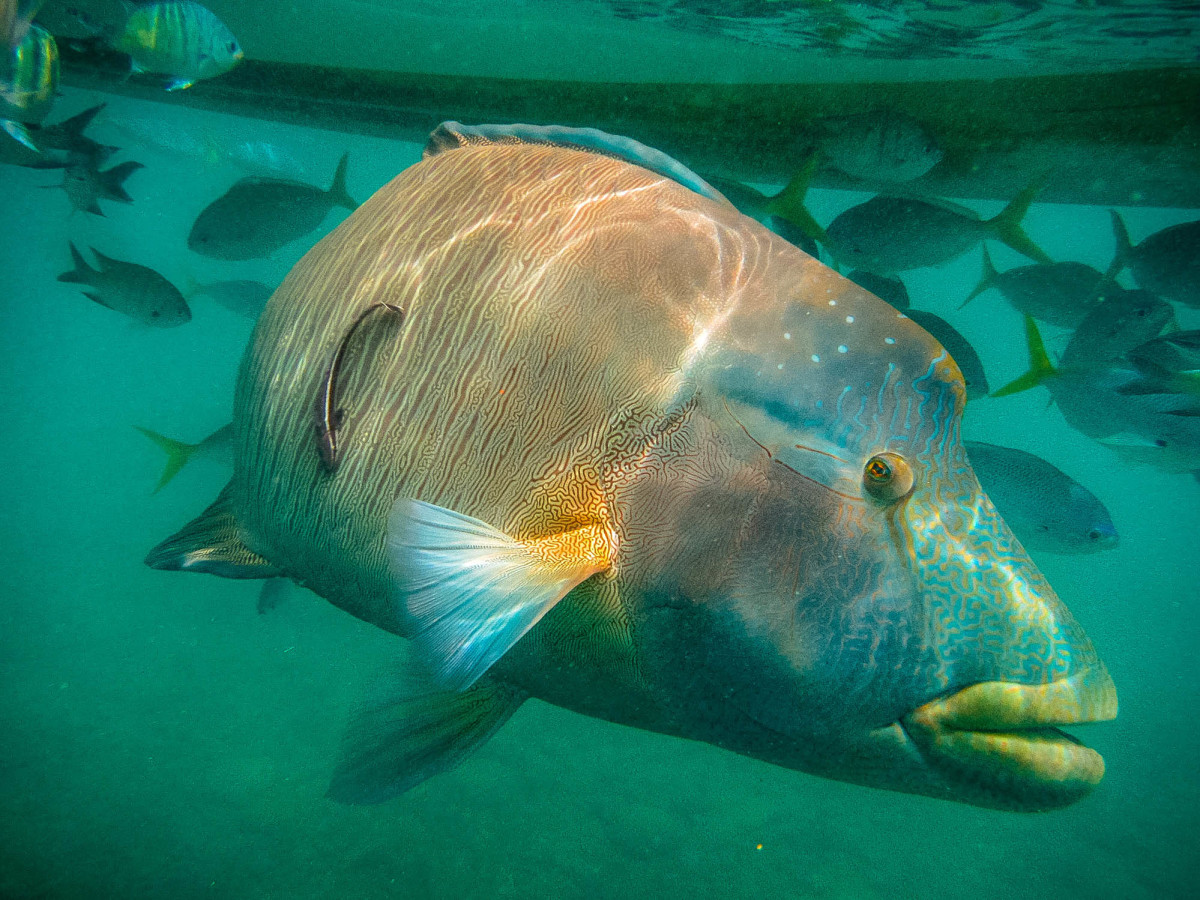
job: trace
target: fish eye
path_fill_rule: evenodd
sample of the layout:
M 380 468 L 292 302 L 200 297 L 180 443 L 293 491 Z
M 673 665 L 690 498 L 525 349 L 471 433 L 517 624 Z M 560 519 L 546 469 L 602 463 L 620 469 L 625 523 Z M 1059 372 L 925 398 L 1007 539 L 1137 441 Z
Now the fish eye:
M 238 46 L 236 42 L 229 42 L 227 46 L 228 52 L 232 54 L 236 53 Z
M 872 456 L 864 466 L 863 479 L 864 490 L 873 498 L 881 502 L 890 503 L 906 497 L 911 491 L 914 485 L 914 475 L 912 469 L 904 459 L 895 453 L 886 452 Z
M 1097 529 L 1092 529 L 1088 534 L 1089 540 L 1096 541 L 1101 539 L 1102 535 L 1101 531 Z

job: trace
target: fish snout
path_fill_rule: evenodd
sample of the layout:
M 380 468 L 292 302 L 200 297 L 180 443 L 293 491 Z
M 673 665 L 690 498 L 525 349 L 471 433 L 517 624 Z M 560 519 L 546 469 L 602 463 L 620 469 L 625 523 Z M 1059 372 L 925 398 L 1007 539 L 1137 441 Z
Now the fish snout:
M 1118 714 L 1117 690 L 1103 665 L 1098 662 L 1094 666 L 1047 684 L 1020 684 L 1001 681 L 978 682 L 920 706 L 900 719 L 901 727 L 928 764 L 937 771 L 959 798 L 978 805 L 1021 811 L 1040 811 L 1063 807 L 1083 798 L 1101 781 L 1105 770 L 1102 756 L 1059 727 L 1111 720 Z

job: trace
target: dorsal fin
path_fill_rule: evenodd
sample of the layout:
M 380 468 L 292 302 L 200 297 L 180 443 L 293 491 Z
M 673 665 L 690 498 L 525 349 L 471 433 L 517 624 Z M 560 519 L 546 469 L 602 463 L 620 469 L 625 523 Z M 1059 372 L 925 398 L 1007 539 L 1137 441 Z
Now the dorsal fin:
M 178 532 L 151 550 L 144 562 L 154 569 L 195 571 L 236 579 L 253 579 L 277 577 L 281 572 L 265 559 L 248 548 L 240 538 L 231 498 L 231 486 L 227 485 L 212 505 Z
M 592 128 L 575 128 L 563 126 L 539 126 L 524 124 L 486 124 L 471 126 L 448 120 L 439 125 L 431 134 L 423 153 L 424 158 L 463 147 L 493 144 L 546 144 L 580 150 L 619 159 L 641 167 L 674 181 L 705 197 L 732 208 L 732 204 L 718 191 L 693 171 L 668 155 L 630 138 L 611 134 Z

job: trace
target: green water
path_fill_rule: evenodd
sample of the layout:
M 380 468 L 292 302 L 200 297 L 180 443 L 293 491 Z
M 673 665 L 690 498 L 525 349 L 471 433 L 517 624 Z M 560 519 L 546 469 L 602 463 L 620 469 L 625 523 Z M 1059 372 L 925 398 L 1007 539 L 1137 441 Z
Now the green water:
M 1122 535 L 1119 549 L 1098 556 L 1035 559 L 1094 640 L 1119 689 L 1119 719 L 1077 730 L 1106 759 L 1107 778 L 1089 799 L 1054 814 L 1010 814 L 821 780 L 693 743 L 594 721 L 533 700 L 466 764 L 382 806 L 350 809 L 323 797 L 346 715 L 374 674 L 405 655 L 402 643 L 297 588 L 269 615 L 255 612 L 258 584 L 149 570 L 140 563 L 147 550 L 206 506 L 229 477 L 220 464 L 198 460 L 162 493 L 150 494 L 163 459 L 133 425 L 196 441 L 228 420 L 237 365 L 252 323 L 199 298 L 190 324 L 166 332 L 140 328 L 54 279 L 69 267 L 67 239 L 152 266 L 174 281 L 255 278 L 275 284 L 310 243 L 303 240 L 264 262 L 219 263 L 187 253 L 186 235 L 198 211 L 243 173 L 225 157 L 134 146 L 120 123 L 149 119 L 224 141 L 261 140 L 287 147 L 312 181 L 326 186 L 341 152 L 350 151 L 349 190 L 360 201 L 420 156 L 420 146 L 199 113 L 67 89 L 57 108 L 64 116 L 104 99 L 110 104 L 94 131 L 148 166 L 129 180 L 132 206 L 103 202 L 106 218 L 69 213 L 58 173 L 3 167 L 0 207 L 4 439 L 0 444 L 4 600 L 0 605 L 0 897 L 719 897 L 894 898 L 1189 897 L 1200 891 L 1200 724 L 1200 554 L 1200 486 L 1192 478 L 1123 465 L 1112 453 L 1067 427 L 1043 391 L 970 405 L 965 435 L 1036 451 L 1084 482 L 1106 502 Z M 980 271 L 978 249 L 947 265 L 905 274 L 913 304 L 949 318 L 976 346 L 994 386 L 1025 369 L 1020 317 L 992 293 L 957 311 Z M 1034 205 L 1026 230 L 1051 256 L 1107 267 L 1113 248 L 1106 208 Z M 1197 216 L 1196 210 L 1123 209 L 1134 239 Z M 823 223 L 864 195 L 818 190 L 809 204 Z M 1018 256 L 992 245 L 1000 269 L 1020 263 Z M 1200 328 L 1200 312 L 1180 308 L 1180 325 Z M 975 204 L 989 216 L 1000 204 Z

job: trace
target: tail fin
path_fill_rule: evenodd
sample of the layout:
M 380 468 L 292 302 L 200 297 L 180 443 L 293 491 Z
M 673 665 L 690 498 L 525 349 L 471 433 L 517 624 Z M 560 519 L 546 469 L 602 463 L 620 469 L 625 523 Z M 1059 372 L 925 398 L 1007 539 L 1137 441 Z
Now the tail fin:
M 995 268 L 985 244 L 982 249 L 982 274 L 979 282 L 973 290 L 967 296 L 959 308 L 965 307 L 971 300 L 995 286 L 999 273 Z
M 123 186 L 126 179 L 134 172 L 144 167 L 143 164 L 133 161 L 128 161 L 106 170 L 96 172 L 100 188 L 106 198 L 128 203 L 132 203 L 133 199 L 125 190 Z
M 816 241 L 824 242 L 826 237 L 825 230 L 819 225 L 805 206 L 805 198 L 812 178 L 818 167 L 819 157 L 816 153 L 812 153 L 784 189 L 767 201 L 766 212 L 784 219 L 797 226 L 806 235 Z
M 1047 355 L 1041 335 L 1033 318 L 1026 314 L 1025 319 L 1026 335 L 1030 360 L 1030 368 L 1025 374 L 989 395 L 999 397 L 1015 394 L 1039 385 L 1048 377 L 1054 375 L 1057 371 Z
M 58 282 L 92 284 L 92 276 L 97 274 L 97 270 L 91 268 L 72 241 L 69 245 L 74 268 L 60 274 L 57 278 Z
M 59 123 L 55 126 L 62 135 L 68 138 L 72 144 L 83 137 L 83 133 L 90 125 L 98 113 L 106 107 L 106 103 L 100 103 L 85 110 Z
M 1105 274 L 1106 280 L 1113 280 L 1128 265 L 1133 249 L 1125 223 L 1119 213 L 1115 210 L 1110 210 L 1114 236 L 1115 247 L 1113 260 L 1108 270 Z
M 1037 179 L 1022 191 L 995 217 L 985 223 L 1003 243 L 1025 256 L 1039 263 L 1049 263 L 1053 260 L 1031 240 L 1021 227 L 1021 222 L 1035 197 L 1045 185 L 1049 175 L 1044 175 Z
M 159 480 L 152 492 L 156 493 L 172 480 L 187 463 L 199 445 L 182 442 L 147 429 L 135 426 L 139 431 L 164 451 L 167 457 L 165 465 Z
M 349 195 L 346 186 L 346 175 L 348 163 L 348 153 L 344 153 L 338 163 L 334 176 L 333 182 L 327 193 L 332 204 L 342 206 L 353 211 L 359 204 Z

